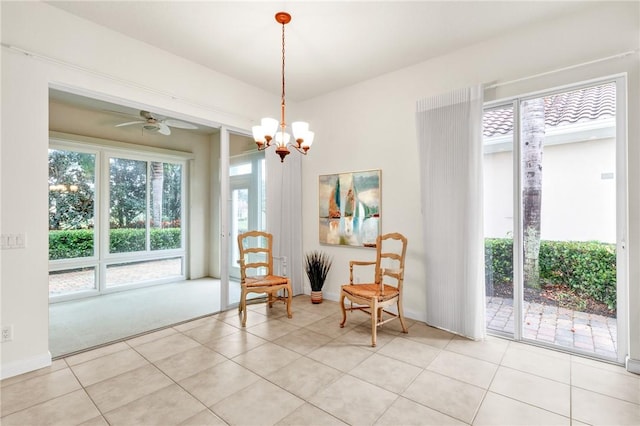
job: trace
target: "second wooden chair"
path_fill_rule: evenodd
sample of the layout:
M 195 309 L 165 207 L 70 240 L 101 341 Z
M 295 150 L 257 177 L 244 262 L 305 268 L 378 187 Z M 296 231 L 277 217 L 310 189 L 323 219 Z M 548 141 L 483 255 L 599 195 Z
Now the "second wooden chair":
M 242 327 L 246 326 L 247 314 L 247 294 L 252 293 L 266 293 L 269 307 L 276 301 L 282 301 L 286 303 L 288 318 L 292 318 L 291 308 L 292 294 L 290 279 L 284 276 L 274 275 L 272 248 L 273 242 L 273 236 L 267 232 L 257 231 L 251 231 L 237 235 L 240 255 L 241 297 L 239 311 L 242 315 Z M 277 295 L 280 290 L 286 291 L 286 296 Z
M 407 243 L 407 238 L 397 232 L 377 236 L 376 247 L 376 261 L 350 261 L 350 275 L 349 284 L 341 286 L 340 304 L 343 317 L 340 327 L 344 327 L 346 320 L 346 310 L 352 311 L 359 310 L 371 316 L 372 347 L 376 347 L 377 328 L 394 319 L 399 318 L 403 333 L 408 332 L 404 322 L 402 298 L 405 259 Z M 366 283 L 354 283 L 354 266 L 374 266 L 374 280 Z M 392 305 L 396 306 L 397 314 L 384 309 Z M 350 307 L 344 306 L 345 298 L 351 302 Z M 383 318 L 383 314 L 388 314 L 387 319 Z

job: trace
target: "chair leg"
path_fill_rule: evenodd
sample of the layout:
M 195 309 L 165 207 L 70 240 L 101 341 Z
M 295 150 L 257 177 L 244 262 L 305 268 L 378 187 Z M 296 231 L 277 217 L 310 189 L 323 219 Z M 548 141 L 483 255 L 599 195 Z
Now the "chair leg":
M 378 300 L 374 299 L 372 305 L 370 305 L 371 315 L 371 324 L 372 330 L 371 328 L 372 338 L 372 347 L 375 347 L 377 342 L 377 328 L 379 308 L 377 306 L 377 301 Z
M 398 314 L 400 321 L 403 333 L 408 333 L 408 330 L 405 324 L 403 312 L 402 299 L 398 298 L 397 306 Z
M 288 318 L 292 318 L 291 308 L 292 298 L 292 292 L 290 287 L 289 287 L 285 290 L 287 293 L 287 316 Z
M 246 299 L 247 293 L 245 289 L 242 289 L 241 296 L 240 306 L 240 310 L 242 314 L 242 322 L 241 320 L 242 327 L 246 327 L 247 312 Z
M 341 292 L 340 303 L 340 305 L 342 313 L 342 320 L 340 324 L 340 328 L 344 328 L 344 327 L 346 320 L 346 310 L 344 304 L 345 295 L 344 292 Z

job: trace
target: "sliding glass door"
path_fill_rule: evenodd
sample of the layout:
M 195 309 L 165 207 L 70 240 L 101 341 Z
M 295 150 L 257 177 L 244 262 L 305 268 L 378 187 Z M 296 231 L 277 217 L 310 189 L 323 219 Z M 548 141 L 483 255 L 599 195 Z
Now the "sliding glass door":
M 486 311 L 486 324 L 490 331 L 513 337 L 516 320 L 514 313 L 514 260 L 513 256 L 514 236 L 514 166 L 514 128 L 513 124 L 514 108 L 510 103 L 485 110 L 483 118 L 484 190 L 484 206 L 485 264 L 485 288 L 487 300 Z
M 486 108 L 484 119 L 485 213 L 485 239 L 487 326 L 489 331 L 606 359 L 618 360 L 620 325 L 618 321 L 619 307 L 624 306 L 624 219 L 624 167 L 619 167 L 624 161 L 624 141 L 619 138 L 617 89 L 622 80 L 613 80 L 514 100 Z

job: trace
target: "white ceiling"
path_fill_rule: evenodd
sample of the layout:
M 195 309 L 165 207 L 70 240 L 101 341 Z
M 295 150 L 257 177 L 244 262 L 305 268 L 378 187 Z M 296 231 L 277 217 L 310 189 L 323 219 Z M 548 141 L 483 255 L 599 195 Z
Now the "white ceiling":
M 396 70 L 418 63 L 454 50 L 514 31 L 520 27 L 531 25 L 592 6 L 595 2 L 580 1 L 448 1 L 316 1 L 267 1 L 253 2 L 229 1 L 48 1 L 49 4 L 116 31 L 278 95 L 281 89 L 281 26 L 273 19 L 276 12 L 283 10 L 292 14 L 292 22 L 286 26 L 286 77 L 287 99 L 302 101 Z

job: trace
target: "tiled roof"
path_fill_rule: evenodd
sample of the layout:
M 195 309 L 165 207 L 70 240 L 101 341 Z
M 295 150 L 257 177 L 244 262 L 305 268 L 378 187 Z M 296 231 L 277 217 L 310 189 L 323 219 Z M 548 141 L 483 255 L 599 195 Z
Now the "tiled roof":
M 547 127 L 553 127 L 606 118 L 615 117 L 615 83 L 606 84 L 544 97 L 545 109 L 545 122 Z M 513 129 L 513 117 L 511 108 L 506 109 L 497 109 L 486 111 L 483 117 L 483 136 L 488 137 L 503 135 L 511 133 Z

